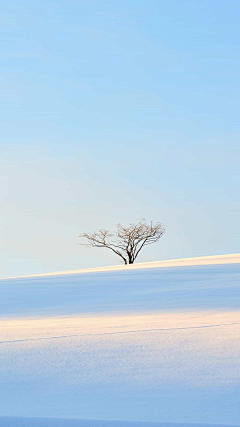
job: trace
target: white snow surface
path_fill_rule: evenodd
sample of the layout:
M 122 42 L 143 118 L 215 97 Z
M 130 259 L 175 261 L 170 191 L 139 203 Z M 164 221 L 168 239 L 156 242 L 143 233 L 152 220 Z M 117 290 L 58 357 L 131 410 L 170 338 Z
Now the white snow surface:
M 167 267 L 141 268 L 56 275 L 2 280 L 0 284 L 0 416 L 0 426 L 9 427 L 62 427 L 154 427 L 201 426 L 205 424 L 226 425 L 240 425 L 240 262 L 225 262 L 227 258 L 221 263 Z
M 21 417 L 0 417 L 0 426 L 3 427 L 213 427 L 211 424 L 195 424 L 163 423 L 136 422 L 122 421 L 115 421 L 83 420 L 71 419 L 43 418 Z M 214 425 L 214 427 L 226 427 L 225 425 Z M 232 426 L 228 425 L 228 427 L 235 427 L 234 425 Z

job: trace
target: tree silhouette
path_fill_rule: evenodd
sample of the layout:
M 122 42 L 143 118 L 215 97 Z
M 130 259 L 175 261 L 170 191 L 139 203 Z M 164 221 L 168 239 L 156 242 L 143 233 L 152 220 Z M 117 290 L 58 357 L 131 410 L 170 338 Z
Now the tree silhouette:
M 82 246 L 95 247 L 108 248 L 121 258 L 125 264 L 133 264 L 143 247 L 157 242 L 163 235 L 165 231 L 165 227 L 160 222 L 147 224 L 145 219 L 141 219 L 135 223 L 130 223 L 128 227 L 125 227 L 120 224 L 117 225 L 117 231 L 114 233 L 110 233 L 110 231 L 105 229 L 101 229 L 97 232 L 89 233 L 82 233 L 79 237 L 87 239 L 87 243 L 81 243 Z

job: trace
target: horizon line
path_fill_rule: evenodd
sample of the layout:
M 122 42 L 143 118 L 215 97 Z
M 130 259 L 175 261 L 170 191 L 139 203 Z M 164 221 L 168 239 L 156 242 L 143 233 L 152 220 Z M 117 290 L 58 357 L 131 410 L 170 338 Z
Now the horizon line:
M 235 254 L 218 255 L 184 258 L 158 261 L 138 263 L 135 264 L 107 266 L 103 267 L 92 267 L 83 269 L 79 269 L 62 271 L 47 273 L 42 273 L 30 275 L 12 276 L 10 277 L 0 278 L 0 280 L 5 280 L 26 278 L 43 277 L 47 277 L 63 275 L 69 275 L 100 272 L 115 271 L 138 269 L 158 268 L 175 267 L 193 266 L 204 265 L 209 265 L 232 264 L 236 264 L 240 263 L 240 252 Z

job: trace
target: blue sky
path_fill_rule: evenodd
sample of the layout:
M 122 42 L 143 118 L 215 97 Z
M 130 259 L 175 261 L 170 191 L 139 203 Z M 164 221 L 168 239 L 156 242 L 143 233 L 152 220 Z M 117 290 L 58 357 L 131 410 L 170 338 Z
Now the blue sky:
M 239 27 L 240 2 L 236 1 L 161 1 L 157 0 L 99 1 L 10 1 L 1 4 L 1 134 L 0 155 L 2 160 L 0 189 L 1 203 L 1 276 L 38 273 L 119 263 L 118 258 L 104 250 L 86 249 L 78 245 L 78 235 L 82 232 L 102 228 L 113 228 L 118 222 L 127 223 L 141 217 L 166 223 L 167 233 L 159 243 L 148 247 L 139 257 L 139 261 L 144 261 L 239 252 L 239 177 L 240 144 L 239 107 L 240 86 Z

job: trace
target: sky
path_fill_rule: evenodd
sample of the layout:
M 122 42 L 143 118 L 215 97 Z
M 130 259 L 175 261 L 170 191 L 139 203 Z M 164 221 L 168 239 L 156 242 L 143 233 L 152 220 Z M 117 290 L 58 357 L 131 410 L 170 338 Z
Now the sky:
M 0 227 L 1 277 L 14 276 L 119 264 L 122 260 L 104 249 L 91 249 L 80 246 L 79 233 L 103 228 L 114 229 L 117 223 L 127 224 L 141 218 L 166 224 L 166 234 L 157 244 L 147 247 L 138 257 L 139 262 L 199 256 L 239 253 L 240 222 L 239 173 L 240 147 L 239 102 L 240 88 L 239 23 L 240 5 L 239 1 L 207 0 L 182 1 L 140 0 L 105 1 L 101 0 L 64 1 L 40 0 L 8 0 L 1 3 L 1 79 L 1 137 L 0 142 L 1 174 L 0 187 L 1 209 Z

